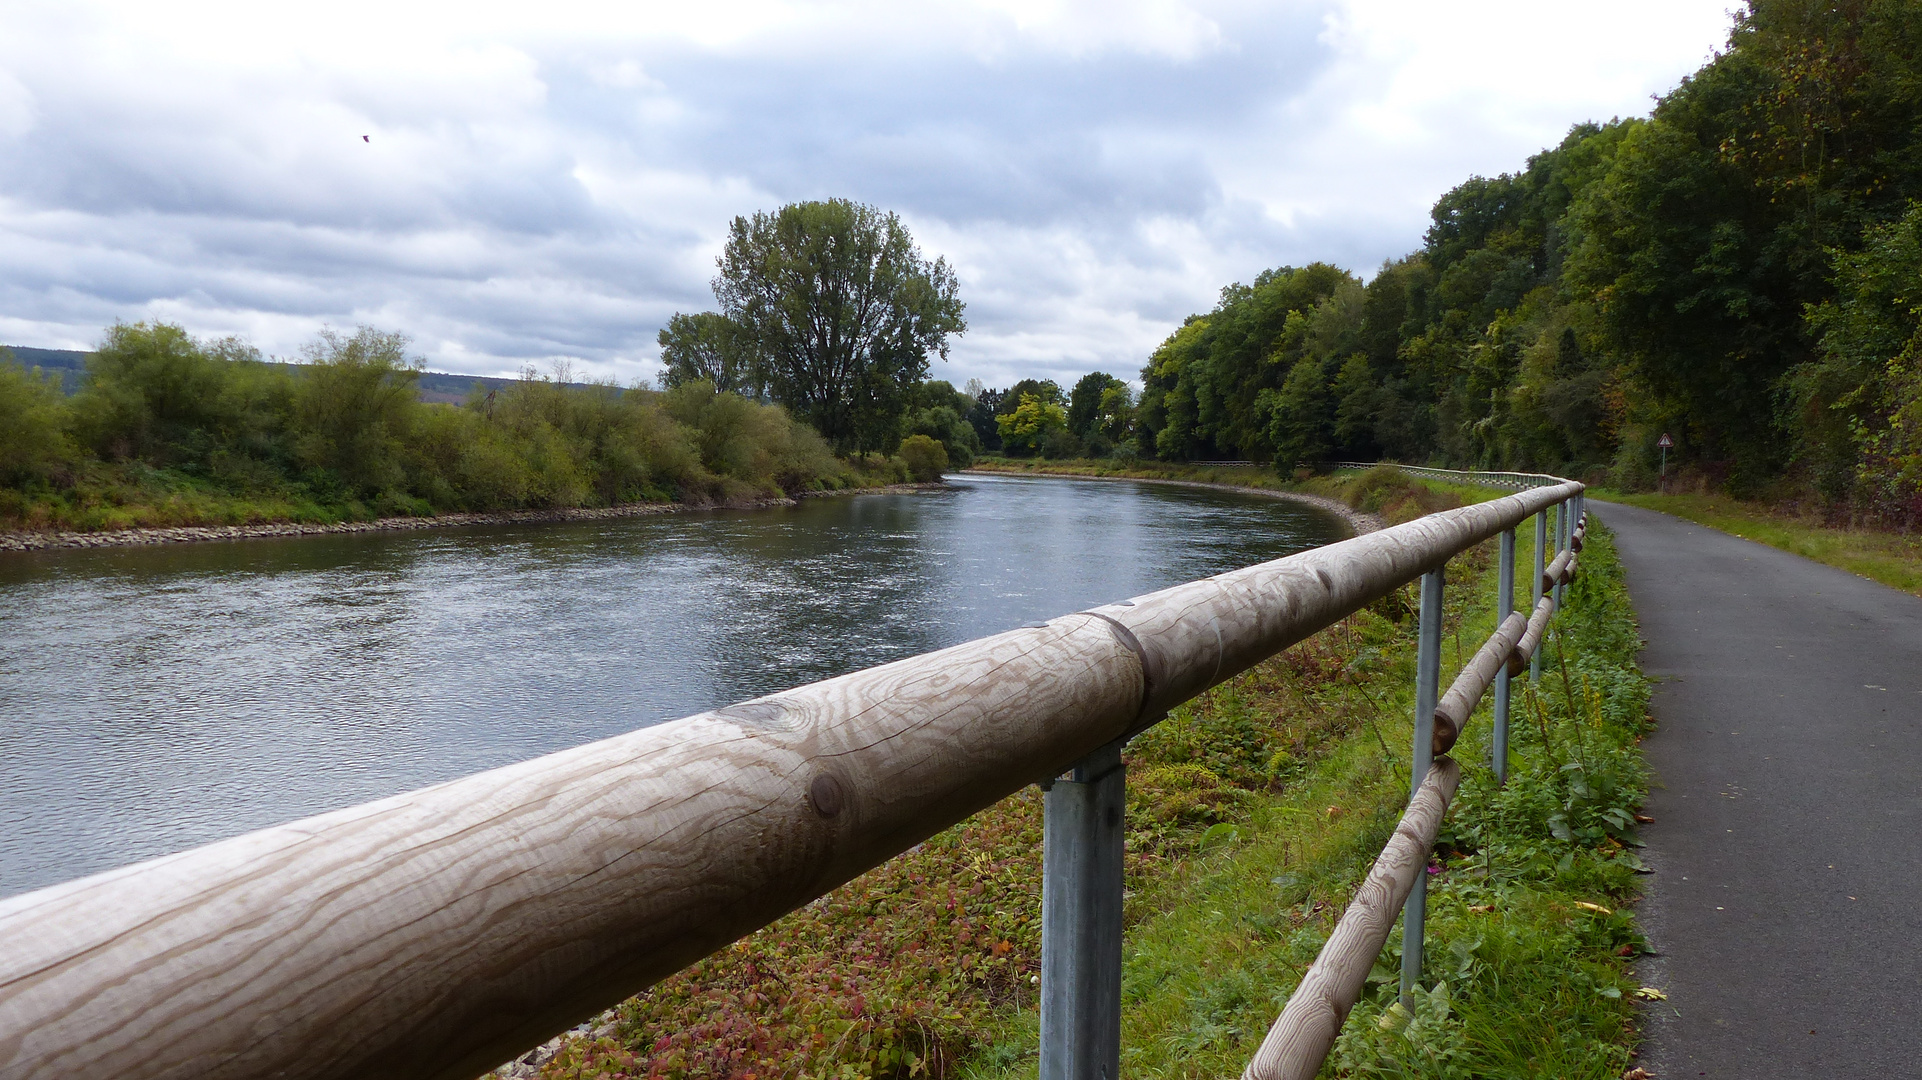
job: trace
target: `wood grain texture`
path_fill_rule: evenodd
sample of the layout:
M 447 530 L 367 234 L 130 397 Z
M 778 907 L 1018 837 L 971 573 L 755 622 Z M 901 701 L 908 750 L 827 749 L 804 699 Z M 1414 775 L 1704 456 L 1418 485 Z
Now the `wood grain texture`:
M 1352 1009 L 1418 875 L 1423 873 L 1442 819 L 1459 786 L 1460 768 L 1452 758 L 1437 758 L 1394 833 L 1322 949 L 1243 1073 L 1244 1080 L 1313 1080 Z
M 1528 625 L 1528 618 L 1519 612 L 1512 612 L 1497 628 L 1462 669 L 1438 704 L 1434 716 L 1433 754 L 1446 754 L 1458 739 L 1474 709 L 1511 656 Z
M 1047 775 L 1582 488 L 1565 482 L 1446 512 L 1350 541 L 555 754 L 0 901 L 0 1078 L 468 1078 L 765 924 L 1032 781 Z
M 1542 572 L 1542 588 L 1545 593 L 1558 584 L 1565 582 L 1570 575 L 1570 569 L 1576 553 L 1571 549 L 1562 549 Z
M 1510 678 L 1518 677 L 1527 667 L 1545 632 L 1547 624 L 1553 613 L 1554 607 L 1552 595 L 1544 595 L 1537 603 L 1529 618 L 1525 631 L 1518 641 L 1509 663 Z
M 1433 514 L 1402 525 L 1280 559 L 1134 598 L 1131 602 L 1091 609 L 1127 628 L 1141 644 L 1150 686 L 1145 715 L 1157 715 L 1340 619 L 1445 562 L 1450 557 L 1583 490 L 1582 485 L 1570 482 L 1556 486 L 1536 488 L 1471 506 Z
M 1137 717 L 1145 688 L 1137 655 L 1104 620 L 1072 614 L 1040 628 L 1019 630 L 417 791 L 0 901 L 0 1078 L 356 1077 L 469 1078 L 758 927 L 1118 736 Z M 822 776 L 841 796 L 839 807 L 816 805 Z

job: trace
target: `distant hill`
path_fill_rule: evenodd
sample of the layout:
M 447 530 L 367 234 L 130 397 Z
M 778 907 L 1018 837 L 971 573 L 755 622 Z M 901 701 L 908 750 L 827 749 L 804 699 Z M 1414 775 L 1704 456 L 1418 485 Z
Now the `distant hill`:
M 19 346 L 0 346 L 12 353 L 14 359 L 28 368 L 38 367 L 49 373 L 59 373 L 61 380 L 61 390 L 70 396 L 78 391 L 84 378 L 86 359 L 93 354 L 84 351 L 47 349 Z M 418 384 L 418 396 L 422 401 L 456 403 L 464 402 L 476 383 L 489 390 L 497 390 L 513 384 L 513 379 L 438 372 L 422 372 Z

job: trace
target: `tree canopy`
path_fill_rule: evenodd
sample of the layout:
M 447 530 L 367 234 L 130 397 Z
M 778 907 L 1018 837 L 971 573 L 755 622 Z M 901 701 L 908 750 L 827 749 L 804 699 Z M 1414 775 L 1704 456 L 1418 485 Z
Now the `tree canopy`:
M 748 353 L 753 374 L 743 385 L 758 384 L 843 451 L 888 450 L 899 440 L 911 393 L 927 376 L 931 354 L 946 358 L 950 337 L 965 332 L 964 308 L 953 271 L 942 258 L 924 259 L 897 215 L 841 198 L 795 204 L 733 220 L 713 288 L 722 310 L 716 316 L 677 316 L 661 337 L 671 372 L 679 362 L 691 373 L 705 363 L 710 371 L 724 354 L 720 341 Z

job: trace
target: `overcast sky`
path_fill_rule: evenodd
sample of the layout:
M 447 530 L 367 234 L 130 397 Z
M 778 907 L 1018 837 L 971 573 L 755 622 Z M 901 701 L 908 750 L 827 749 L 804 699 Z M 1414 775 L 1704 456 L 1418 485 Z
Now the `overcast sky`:
M 797 200 L 841 195 L 899 212 L 924 250 L 956 265 L 971 327 L 935 376 L 1001 385 L 1028 375 L 1070 380 L 1096 367 L 1133 379 L 1149 351 L 1189 313 L 1211 307 L 1220 287 L 1273 266 L 1325 259 L 1364 273 L 1418 246 L 1434 198 L 1469 175 L 1512 171 L 1579 121 L 1640 114 L 1726 39 L 1731 1 L 1130 3 L 950 2 L 407 3 L 0 2 L 0 343 L 85 349 L 115 320 L 167 320 L 202 336 L 239 335 L 288 356 L 323 326 L 402 330 L 433 369 L 496 375 L 568 358 L 577 370 L 630 382 L 657 370 L 656 334 L 671 312 L 712 308 L 709 283 L 729 219 Z

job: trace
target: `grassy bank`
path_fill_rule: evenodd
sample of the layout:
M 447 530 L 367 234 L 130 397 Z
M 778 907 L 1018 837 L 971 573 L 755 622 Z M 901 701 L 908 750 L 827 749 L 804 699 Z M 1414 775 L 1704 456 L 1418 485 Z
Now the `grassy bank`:
M 1625 494 L 1597 488 L 1593 497 L 1659 511 L 1834 566 L 1907 592 L 1922 594 L 1922 539 L 1914 535 L 1867 528 L 1830 526 L 1816 515 L 1718 495 L 1678 494 Z
M 1407 794 L 1414 620 L 1412 590 L 1403 590 L 1188 704 L 1130 745 L 1124 1069 L 1130 1076 L 1193 1077 L 1237 1074 L 1317 950 L 1392 827 Z M 1646 690 L 1632 665 L 1635 631 L 1607 536 L 1597 530 L 1550 650 L 1542 691 L 1518 693 L 1510 786 L 1497 790 L 1488 779 L 1486 718 L 1472 725 L 1456 756 L 1470 766 L 1431 878 L 1430 981 L 1411 1017 L 1392 1004 L 1400 941 L 1393 938 L 1336 1054 L 1338 1076 L 1619 1076 L 1630 1057 L 1635 986 L 1629 967 L 1640 941 L 1620 904 L 1634 894 L 1633 811 L 1643 792 L 1638 752 Z M 622 1005 L 594 1031 L 572 1038 L 540 1070 L 545 1077 L 1024 1077 L 1036 1072 L 1040 800 L 1030 789 Z M 1484 545 L 1452 566 L 1445 663 L 1457 667 L 1492 624 L 1492 548 Z M 1402 500 L 1459 498 L 1402 484 Z

